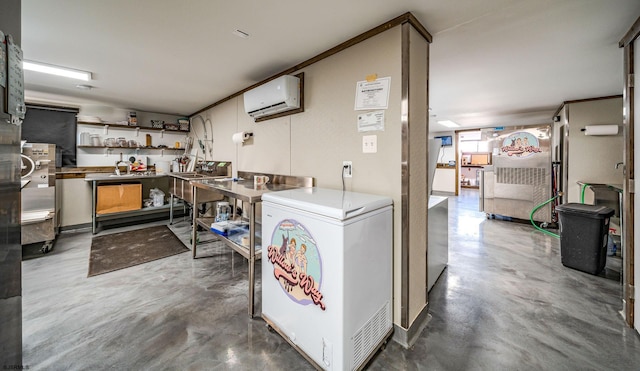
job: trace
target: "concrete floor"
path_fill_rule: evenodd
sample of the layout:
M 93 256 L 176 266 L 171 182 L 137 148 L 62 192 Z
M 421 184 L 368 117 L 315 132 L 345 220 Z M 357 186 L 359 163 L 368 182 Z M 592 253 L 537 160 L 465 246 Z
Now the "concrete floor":
M 269 332 L 259 316 L 251 321 L 247 314 L 247 262 L 218 242 L 205 242 L 198 252 L 202 258 L 192 260 L 190 252 L 87 279 L 91 232 L 60 234 L 53 252 L 23 262 L 23 364 L 33 370 L 144 369 L 224 370 L 298 370 L 311 369 L 310 365 L 277 334 Z M 634 330 L 627 328 L 618 312 L 621 308 L 621 285 L 615 280 L 594 276 L 563 267 L 560 261 L 559 240 L 534 230 L 530 225 L 489 219 L 477 211 L 475 190 L 466 190 L 460 197 L 450 197 L 449 266 L 431 291 L 429 309 L 432 319 L 412 349 L 405 349 L 392 341 L 367 367 L 373 370 L 635 370 L 640 367 L 640 337 Z M 188 222 L 180 222 L 171 227 L 187 240 Z M 258 315 L 260 306 L 260 281 L 258 277 L 256 289 Z M 123 229 L 112 229 L 101 233 L 112 233 Z

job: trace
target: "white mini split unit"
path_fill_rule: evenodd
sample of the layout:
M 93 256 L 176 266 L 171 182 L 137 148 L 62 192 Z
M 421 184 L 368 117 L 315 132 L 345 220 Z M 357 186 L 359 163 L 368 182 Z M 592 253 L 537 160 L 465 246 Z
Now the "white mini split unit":
M 259 86 L 244 93 L 244 103 L 245 111 L 254 119 L 269 115 L 300 108 L 300 84 L 298 76 L 284 75 Z

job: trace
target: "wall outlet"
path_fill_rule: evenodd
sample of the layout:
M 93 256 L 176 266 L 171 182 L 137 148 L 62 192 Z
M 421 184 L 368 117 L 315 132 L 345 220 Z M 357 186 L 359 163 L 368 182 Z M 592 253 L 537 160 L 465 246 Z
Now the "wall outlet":
M 352 165 L 352 161 L 343 161 L 343 177 L 348 178 L 352 177 L 352 170 L 353 172 Z

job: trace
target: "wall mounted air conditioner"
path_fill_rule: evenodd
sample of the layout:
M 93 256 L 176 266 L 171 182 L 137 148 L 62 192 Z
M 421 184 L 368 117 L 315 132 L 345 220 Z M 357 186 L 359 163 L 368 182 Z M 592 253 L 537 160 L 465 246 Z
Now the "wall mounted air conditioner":
M 297 76 L 284 75 L 268 82 L 248 91 L 243 94 L 245 111 L 254 119 L 264 116 L 300 108 L 300 82 Z

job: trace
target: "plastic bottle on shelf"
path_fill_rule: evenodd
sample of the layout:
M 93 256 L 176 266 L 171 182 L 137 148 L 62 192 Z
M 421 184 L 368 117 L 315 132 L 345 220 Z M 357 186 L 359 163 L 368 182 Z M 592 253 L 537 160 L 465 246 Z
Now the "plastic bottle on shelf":
M 616 256 L 617 246 L 612 236 L 609 233 L 608 237 L 607 250 L 607 255 L 610 256 Z

